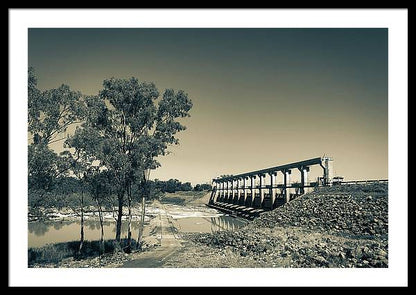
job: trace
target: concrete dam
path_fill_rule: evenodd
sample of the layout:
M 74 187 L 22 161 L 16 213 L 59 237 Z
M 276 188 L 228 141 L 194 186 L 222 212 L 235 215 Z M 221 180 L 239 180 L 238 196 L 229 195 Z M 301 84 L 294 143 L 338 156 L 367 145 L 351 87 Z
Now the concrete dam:
M 218 210 L 233 216 L 240 216 L 248 219 L 252 219 L 258 216 L 263 212 L 274 209 L 319 186 L 328 186 L 332 185 L 333 177 L 333 159 L 329 157 L 318 157 L 301 161 L 235 175 L 214 178 L 212 192 L 207 206 Z M 321 168 L 322 174 L 314 181 L 310 181 L 309 174 L 311 166 L 317 166 Z M 300 173 L 300 182 L 291 182 L 291 176 L 295 173 Z M 283 181 L 279 184 L 276 177 L 280 174 Z

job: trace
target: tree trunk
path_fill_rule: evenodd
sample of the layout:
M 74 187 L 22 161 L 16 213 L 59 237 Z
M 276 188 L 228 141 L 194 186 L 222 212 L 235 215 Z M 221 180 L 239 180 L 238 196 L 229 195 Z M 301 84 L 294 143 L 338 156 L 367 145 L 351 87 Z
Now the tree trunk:
M 105 251 L 104 240 L 104 235 L 103 220 L 102 209 L 97 197 L 96 201 L 98 210 L 100 226 L 101 231 L 100 236 L 100 256 L 102 253 L 103 255 Z
M 131 252 L 131 239 L 132 235 L 131 230 L 132 214 L 131 209 L 131 186 L 129 186 L 128 189 L 128 226 L 128 232 L 127 243 L 127 247 L 126 252 L 129 253 Z
M 123 197 L 124 193 L 122 193 L 118 195 L 118 212 L 116 228 L 116 240 L 120 245 L 121 239 L 121 235 L 122 217 L 123 201 Z
M 83 248 L 84 238 L 84 203 L 84 194 L 85 193 L 81 192 L 81 211 L 80 232 L 80 243 L 78 253 L 81 254 L 82 246 Z
M 137 248 L 140 249 L 141 249 L 142 245 L 142 239 L 144 227 L 145 207 L 145 198 L 143 195 L 142 202 L 142 207 L 141 218 L 141 222 L 139 228 L 138 238 L 137 243 Z

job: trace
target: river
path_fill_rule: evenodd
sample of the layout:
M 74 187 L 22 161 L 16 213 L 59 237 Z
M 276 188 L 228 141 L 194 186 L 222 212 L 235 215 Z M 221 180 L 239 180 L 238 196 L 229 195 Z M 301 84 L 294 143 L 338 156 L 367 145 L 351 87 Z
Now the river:
M 246 224 L 246 220 L 225 215 L 213 209 L 205 207 L 186 207 L 178 205 L 167 204 L 160 208 L 156 208 L 148 207 L 146 215 L 146 224 L 161 211 L 165 211 L 168 216 L 174 221 L 175 226 L 179 232 L 201 232 L 206 233 L 225 230 L 234 230 Z M 58 220 L 48 221 L 36 221 L 28 223 L 28 247 L 41 247 L 47 244 L 79 240 L 80 236 L 80 220 L 65 220 L 65 217 Z M 98 240 L 100 237 L 100 225 L 96 216 L 87 216 L 84 222 L 85 240 Z M 116 224 L 112 216 L 108 216 L 104 222 L 104 239 L 115 239 L 115 234 Z M 139 227 L 139 216 L 134 216 L 132 223 L 132 238 L 137 239 Z M 127 238 L 127 221 L 123 219 L 122 228 L 122 238 Z

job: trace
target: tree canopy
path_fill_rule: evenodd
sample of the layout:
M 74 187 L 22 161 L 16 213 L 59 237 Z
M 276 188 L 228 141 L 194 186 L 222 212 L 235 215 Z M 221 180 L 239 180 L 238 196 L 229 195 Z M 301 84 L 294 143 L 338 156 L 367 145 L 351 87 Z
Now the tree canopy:
M 168 154 L 168 147 L 179 143 L 177 133 L 186 129 L 179 120 L 190 116 L 189 112 L 192 107 L 192 102 L 183 90 L 166 89 L 161 96 L 155 84 L 141 81 L 136 78 L 125 79 L 111 78 L 103 81 L 103 87 L 97 95 L 86 96 L 64 84 L 57 88 L 43 91 L 37 89 L 37 81 L 33 68 L 28 69 L 28 130 L 30 135 L 29 146 L 29 185 L 32 189 L 37 188 L 44 191 L 51 191 L 57 178 L 63 175 L 76 176 L 78 180 L 88 182 L 96 199 L 102 193 L 107 194 L 111 190 L 118 198 L 118 210 L 116 240 L 120 238 L 122 210 L 126 197 L 130 207 L 132 199 L 132 188 L 136 186 L 135 191 L 144 191 L 146 171 L 159 167 L 158 157 Z M 64 133 L 70 125 L 75 125 L 74 134 L 68 134 L 63 145 L 64 151 L 58 154 L 50 148 L 50 144 L 63 139 L 58 136 Z M 190 183 L 185 183 L 181 189 L 192 190 Z M 111 176 L 111 182 L 103 182 Z

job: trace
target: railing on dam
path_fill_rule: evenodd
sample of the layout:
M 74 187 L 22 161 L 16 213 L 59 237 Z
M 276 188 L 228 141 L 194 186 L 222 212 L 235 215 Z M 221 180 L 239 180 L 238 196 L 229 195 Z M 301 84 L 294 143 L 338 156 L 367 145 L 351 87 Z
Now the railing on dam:
M 313 187 L 331 185 L 332 179 L 332 159 L 328 157 L 318 157 L 311 159 L 244 173 L 225 177 L 218 177 L 213 179 L 213 188 L 208 205 L 213 208 L 220 209 L 230 214 L 234 213 L 244 212 L 249 215 L 247 208 L 258 210 L 251 210 L 251 215 L 262 210 L 271 210 L 287 202 L 299 195 L 303 194 Z M 316 182 L 310 182 L 308 177 L 310 166 L 319 165 L 323 171 L 322 177 L 318 177 Z M 291 176 L 293 171 L 298 171 L 300 174 L 300 182 L 291 183 Z M 283 179 L 283 183 L 277 183 L 276 180 L 278 173 L 282 173 Z M 256 185 L 256 179 L 260 181 Z

